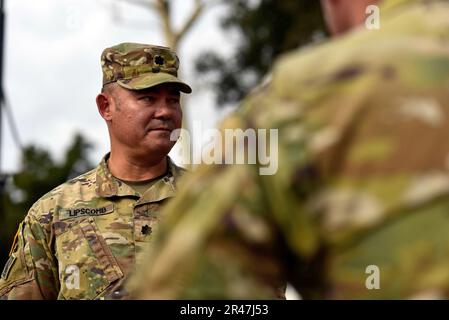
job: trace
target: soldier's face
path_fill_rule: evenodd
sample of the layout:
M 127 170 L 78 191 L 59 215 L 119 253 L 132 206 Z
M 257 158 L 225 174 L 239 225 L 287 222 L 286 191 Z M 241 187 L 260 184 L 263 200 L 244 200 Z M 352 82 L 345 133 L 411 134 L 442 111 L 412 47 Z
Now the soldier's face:
M 181 128 L 182 122 L 182 112 L 180 104 L 180 93 L 174 84 L 163 84 L 145 90 L 133 91 L 116 86 L 112 95 L 113 99 L 109 124 L 111 139 L 115 140 L 115 145 L 128 149 L 129 152 L 141 155 L 146 153 L 150 156 L 166 156 L 176 142 L 170 140 L 170 136 L 173 130 Z

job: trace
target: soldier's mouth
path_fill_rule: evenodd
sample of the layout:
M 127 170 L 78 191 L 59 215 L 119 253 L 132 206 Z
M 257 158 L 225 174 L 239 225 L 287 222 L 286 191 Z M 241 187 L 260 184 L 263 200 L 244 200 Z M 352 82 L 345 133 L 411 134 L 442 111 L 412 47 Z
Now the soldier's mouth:
M 164 131 L 171 132 L 172 130 L 168 128 L 151 128 L 153 129 L 149 129 L 149 131 Z

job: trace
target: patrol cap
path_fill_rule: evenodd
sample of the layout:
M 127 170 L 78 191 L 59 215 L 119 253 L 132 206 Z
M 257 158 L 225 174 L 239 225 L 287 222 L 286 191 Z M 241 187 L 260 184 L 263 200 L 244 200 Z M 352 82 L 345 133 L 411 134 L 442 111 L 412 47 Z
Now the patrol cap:
M 130 90 L 139 90 L 149 88 L 164 83 L 174 83 L 178 85 L 181 92 L 188 93 L 192 92 L 191 87 L 177 78 L 177 74 L 179 66 L 179 60 L 175 52 L 169 48 L 165 47 L 145 44 L 131 43 L 122 43 L 115 46 L 105 49 L 101 56 L 101 63 L 103 74 L 103 86 L 116 81 L 120 86 Z

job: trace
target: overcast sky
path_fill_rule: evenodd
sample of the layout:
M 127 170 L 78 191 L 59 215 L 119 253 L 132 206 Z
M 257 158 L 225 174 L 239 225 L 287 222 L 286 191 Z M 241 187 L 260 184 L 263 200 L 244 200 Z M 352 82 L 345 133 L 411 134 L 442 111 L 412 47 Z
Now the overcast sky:
M 150 43 L 164 45 L 157 18 L 151 11 L 116 0 L 5 0 L 6 24 L 6 43 L 4 84 L 6 95 L 12 108 L 23 144 L 34 143 L 49 149 L 58 160 L 72 140 L 74 133 L 80 132 L 95 145 L 90 158 L 96 164 L 110 148 L 106 125 L 97 112 L 95 98 L 101 86 L 102 77 L 100 65 L 100 55 L 103 49 L 121 42 L 131 42 Z M 183 77 L 193 88 L 195 92 L 186 101 L 189 119 L 201 120 L 204 127 L 209 128 L 214 126 L 224 112 L 216 113 L 212 93 L 200 85 L 193 71 L 193 61 L 198 54 L 207 49 L 215 49 L 224 54 L 231 54 L 236 42 L 236 38 L 222 32 L 219 26 L 219 17 L 223 15 L 223 7 L 215 6 L 204 14 L 184 40 L 179 50 Z M 8 125 L 4 122 L 2 144 L 2 171 L 11 171 L 17 169 L 20 160 L 19 151 L 14 143 Z M 193 0 L 175 0 L 175 23 L 179 25 L 192 7 Z

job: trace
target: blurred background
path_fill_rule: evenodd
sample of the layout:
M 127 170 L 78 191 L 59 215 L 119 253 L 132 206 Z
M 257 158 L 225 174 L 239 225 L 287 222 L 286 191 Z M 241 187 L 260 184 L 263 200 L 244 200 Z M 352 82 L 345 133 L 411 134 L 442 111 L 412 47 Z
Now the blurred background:
M 138 42 L 169 46 L 176 49 L 181 61 L 180 77 L 192 86 L 194 93 L 183 98 L 184 126 L 189 129 L 195 121 L 200 121 L 203 129 L 213 128 L 221 118 L 238 106 L 239 102 L 268 72 L 274 59 L 283 53 L 326 38 L 318 1 L 300 0 L 126 0 L 0 0 L 2 16 L 0 27 L 1 68 L 0 153 L 0 267 L 5 263 L 18 225 L 34 202 L 47 192 L 67 180 L 93 168 L 110 149 L 106 125 L 96 110 L 95 99 L 101 87 L 102 75 L 100 65 L 100 54 L 104 48 L 123 42 Z M 178 164 L 183 164 L 178 145 L 170 154 Z M 193 145 L 199 146 L 204 143 L 201 136 L 191 135 Z

